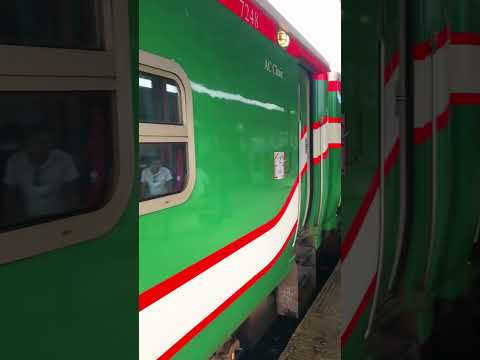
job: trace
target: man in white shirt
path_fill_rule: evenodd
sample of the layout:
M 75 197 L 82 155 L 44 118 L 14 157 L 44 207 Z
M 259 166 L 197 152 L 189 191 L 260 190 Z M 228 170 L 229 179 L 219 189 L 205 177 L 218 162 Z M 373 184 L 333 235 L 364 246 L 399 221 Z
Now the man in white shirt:
M 74 185 L 79 176 L 78 171 L 71 156 L 63 151 L 54 148 L 50 134 L 47 130 L 41 129 L 37 131 L 32 131 L 27 134 L 24 150 L 13 154 L 7 161 L 3 182 L 7 189 L 4 199 L 4 207 L 10 210 L 10 219 L 7 224 L 17 223 L 43 217 L 57 215 L 77 210 L 78 202 L 78 194 Z
M 167 167 L 163 166 L 162 161 L 156 159 L 151 162 L 150 166 L 146 168 L 142 171 L 141 178 L 141 198 L 144 199 L 158 197 L 172 193 L 172 182 L 173 178 L 171 172 Z

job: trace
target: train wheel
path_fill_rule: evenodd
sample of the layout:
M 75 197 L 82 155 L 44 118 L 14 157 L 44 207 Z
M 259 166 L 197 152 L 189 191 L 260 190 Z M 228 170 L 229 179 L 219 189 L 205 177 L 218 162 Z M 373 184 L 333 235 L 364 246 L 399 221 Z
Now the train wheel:
M 211 360 L 235 360 L 237 359 L 237 355 L 241 350 L 240 343 L 238 339 L 231 339 L 225 343 L 220 350 L 215 353 L 210 359 Z

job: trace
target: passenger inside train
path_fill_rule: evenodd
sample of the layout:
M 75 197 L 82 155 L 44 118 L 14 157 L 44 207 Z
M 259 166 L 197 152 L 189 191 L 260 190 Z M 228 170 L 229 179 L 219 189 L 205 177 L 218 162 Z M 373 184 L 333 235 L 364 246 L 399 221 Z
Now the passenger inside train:
M 142 193 L 141 197 L 144 199 L 151 197 L 155 197 L 165 195 L 172 192 L 172 182 L 173 178 L 171 173 L 169 169 L 163 165 L 163 161 L 157 159 L 153 159 L 150 164 L 150 166 L 146 167 L 142 172 L 141 179 L 142 189 Z
M 181 143 L 143 143 L 140 147 L 140 201 L 152 199 L 180 192 L 183 190 L 186 177 L 186 173 L 184 157 L 186 145 Z
M 5 203 L 4 208 L 10 210 L 5 212 L 16 219 L 30 219 L 58 214 L 77 208 L 78 204 L 77 192 L 79 173 L 70 154 L 57 148 L 53 143 L 51 130 L 41 125 L 37 125 L 25 133 L 22 147 L 7 160 L 3 181 L 6 188 Z M 23 201 L 16 201 L 17 197 Z
M 2 228 L 13 229 L 100 208 L 109 197 L 112 189 L 112 153 L 110 117 L 110 94 L 93 94 L 52 92 L 46 95 L 34 93 L 19 95 L 13 93 L 4 95 L 1 105 L 5 116 L 0 126 L 0 202 L 2 209 L 0 216 L 0 224 Z

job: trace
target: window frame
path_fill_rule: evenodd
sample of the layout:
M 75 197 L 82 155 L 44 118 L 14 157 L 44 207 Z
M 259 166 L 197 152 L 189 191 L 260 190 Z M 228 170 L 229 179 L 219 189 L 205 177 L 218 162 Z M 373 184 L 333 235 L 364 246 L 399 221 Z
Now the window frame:
M 119 44 L 118 38 L 115 38 L 115 31 L 119 30 L 118 22 L 113 22 L 113 18 L 118 18 L 119 13 L 128 14 L 128 9 L 120 10 L 120 7 L 124 8 L 126 6 L 117 4 L 117 1 L 99 0 L 101 3 L 103 18 L 103 22 L 104 42 L 105 48 L 101 50 L 91 50 L 17 45 L 8 45 L 0 44 L 0 75 L 59 76 L 78 76 L 101 77 L 107 76 L 113 78 L 115 75 L 115 68 L 111 65 L 115 60 L 115 54 L 119 49 L 113 44 Z M 35 66 L 32 66 L 31 59 L 35 59 Z
M 179 205 L 188 200 L 192 193 L 196 179 L 195 146 L 194 139 L 192 90 L 188 77 L 182 68 L 176 63 L 172 61 L 142 50 L 139 50 L 139 72 L 174 80 L 180 89 L 180 102 L 182 106 L 180 113 L 182 120 L 182 124 L 161 124 L 143 123 L 138 118 L 139 126 L 139 144 L 146 143 L 186 143 L 186 163 L 187 175 L 185 181 L 185 187 L 181 192 L 160 197 L 148 200 L 139 201 L 139 215 L 141 216 Z
M 113 118 L 111 131 L 114 178 L 110 190 L 111 195 L 108 201 L 102 208 L 88 212 L 0 233 L 0 264 L 8 263 L 100 237 L 112 229 L 120 218 L 129 202 L 134 181 L 134 165 L 135 155 L 132 86 L 130 38 L 130 24 L 127 2 L 109 1 L 103 0 L 104 8 L 112 10 L 104 12 L 106 51 L 58 49 L 45 47 L 25 47 L 0 45 L 0 91 L 18 92 L 45 91 L 105 91 L 114 92 L 112 107 Z M 34 68 L 31 64 L 31 58 L 36 59 Z
M 160 136 L 164 136 L 164 134 L 169 134 L 173 136 L 188 136 L 187 131 L 183 123 L 158 123 L 144 122 L 142 118 L 139 118 L 139 124 L 144 128 L 145 132 L 150 133 L 154 133 Z M 163 79 L 172 80 L 178 85 L 181 81 L 174 73 L 172 78 L 168 74 L 166 75 L 157 69 L 150 66 L 140 65 L 139 72 L 147 74 L 151 76 L 159 76 L 163 78 Z M 180 96 L 178 96 L 179 116 L 180 120 L 183 120 L 183 109 L 184 105 L 182 102 L 182 89 L 178 89 L 180 90 Z M 158 128 L 162 125 L 162 129 Z M 172 127 L 175 126 L 176 128 Z

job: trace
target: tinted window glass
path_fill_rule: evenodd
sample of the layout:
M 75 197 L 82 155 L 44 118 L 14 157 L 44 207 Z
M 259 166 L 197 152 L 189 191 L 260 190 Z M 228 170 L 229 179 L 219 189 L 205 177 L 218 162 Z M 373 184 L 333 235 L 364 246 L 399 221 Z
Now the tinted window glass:
M 111 108 L 113 95 L 109 92 L 0 92 L 0 106 L 2 113 L 0 120 L 0 206 L 0 231 L 16 228 L 99 209 L 108 201 L 112 183 L 112 153 L 111 128 L 112 112 Z
M 139 157 L 140 175 L 140 201 L 156 198 L 180 192 L 184 190 L 187 176 L 187 143 L 140 143 L 140 153 Z
M 140 122 L 159 124 L 173 124 L 178 125 L 182 123 L 181 118 L 181 107 L 180 98 L 181 100 L 180 88 L 177 83 L 173 80 L 162 77 L 144 73 L 140 73 L 139 82 L 140 114 Z
M 57 48 L 88 49 L 104 49 L 103 18 L 101 7 L 104 1 L 98 0 L 2 0 L 0 7 L 0 44 L 7 45 L 48 47 Z

